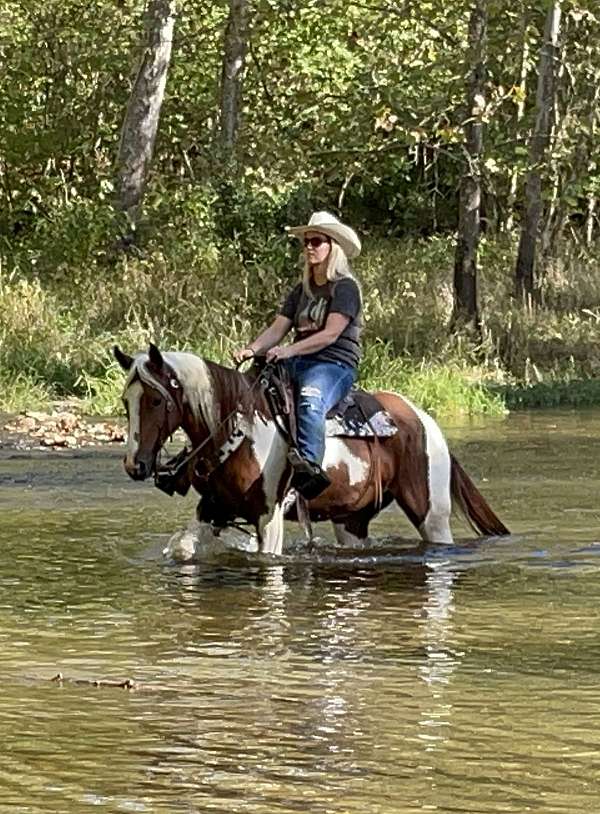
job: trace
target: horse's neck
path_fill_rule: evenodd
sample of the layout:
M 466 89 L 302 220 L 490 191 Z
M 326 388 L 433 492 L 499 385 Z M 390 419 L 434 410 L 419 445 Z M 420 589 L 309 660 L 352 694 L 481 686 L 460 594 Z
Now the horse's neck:
M 181 424 L 181 428 L 189 440 L 193 447 L 195 447 L 204 442 L 210 437 L 211 431 L 202 418 L 194 416 L 190 408 L 186 407 L 184 411 L 183 419 Z
M 227 436 L 239 419 L 251 420 L 258 406 L 259 396 L 255 391 L 250 391 L 246 377 L 236 371 L 203 360 L 210 378 L 210 392 L 194 393 L 192 401 L 200 406 L 197 412 L 188 405 L 185 409 L 181 427 L 195 447 L 212 436 L 217 447 L 225 441 Z M 210 417 L 205 414 L 209 409 L 211 413 Z

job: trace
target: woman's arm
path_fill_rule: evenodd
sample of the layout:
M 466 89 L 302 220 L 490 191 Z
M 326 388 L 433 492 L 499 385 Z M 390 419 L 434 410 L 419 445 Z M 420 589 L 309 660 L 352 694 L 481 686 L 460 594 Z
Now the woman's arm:
M 336 341 L 351 320 L 350 317 L 340 313 L 331 313 L 327 318 L 325 325 L 321 330 L 304 339 L 295 342 L 291 345 L 283 347 L 276 345 L 271 346 L 267 353 L 267 361 L 287 358 L 298 355 L 306 355 L 317 352 Z
M 284 316 L 278 315 L 268 328 L 258 336 L 255 340 L 245 347 L 237 351 L 233 354 L 235 361 L 240 362 L 247 358 L 263 355 L 274 346 L 276 346 L 287 334 L 290 330 L 293 324 L 291 320 Z

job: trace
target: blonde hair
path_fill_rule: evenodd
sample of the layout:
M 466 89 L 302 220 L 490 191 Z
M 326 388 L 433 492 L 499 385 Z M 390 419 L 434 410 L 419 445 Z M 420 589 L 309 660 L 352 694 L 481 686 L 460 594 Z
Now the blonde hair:
M 326 275 L 327 282 L 333 282 L 345 278 L 350 278 L 357 284 L 362 301 L 362 294 L 359 283 L 352 271 L 348 258 L 340 245 L 331 237 L 331 247 L 327 262 Z M 302 283 L 305 294 L 312 299 L 314 296 L 311 287 L 311 266 L 303 254 L 303 272 Z

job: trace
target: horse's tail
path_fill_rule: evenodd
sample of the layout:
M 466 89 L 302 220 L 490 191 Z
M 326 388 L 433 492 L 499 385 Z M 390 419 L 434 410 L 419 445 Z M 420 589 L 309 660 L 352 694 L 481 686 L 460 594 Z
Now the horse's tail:
M 511 534 L 506 527 L 496 515 L 470 478 L 453 455 L 451 455 L 451 495 L 457 502 L 464 514 L 475 531 L 484 536 L 501 536 Z

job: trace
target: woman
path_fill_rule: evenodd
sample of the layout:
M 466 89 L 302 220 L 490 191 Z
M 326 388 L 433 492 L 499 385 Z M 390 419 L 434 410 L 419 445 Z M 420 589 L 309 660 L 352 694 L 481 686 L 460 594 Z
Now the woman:
M 297 444 L 302 460 L 289 456 L 295 471 L 291 484 L 307 499 L 313 499 L 329 485 L 329 480 L 321 468 L 325 445 L 325 418 L 328 411 L 348 393 L 355 380 L 360 355 L 361 299 L 359 286 L 352 274 L 348 260 L 359 255 L 362 246 L 356 233 L 328 212 L 315 212 L 306 226 L 286 227 L 289 233 L 303 241 L 304 271 L 302 280 L 289 293 L 278 315 L 269 327 L 251 343 L 233 354 L 237 362 L 256 356 L 266 356 L 267 361 L 283 361 L 294 385 L 296 406 Z M 279 344 L 292 328 L 296 329 L 292 345 Z

